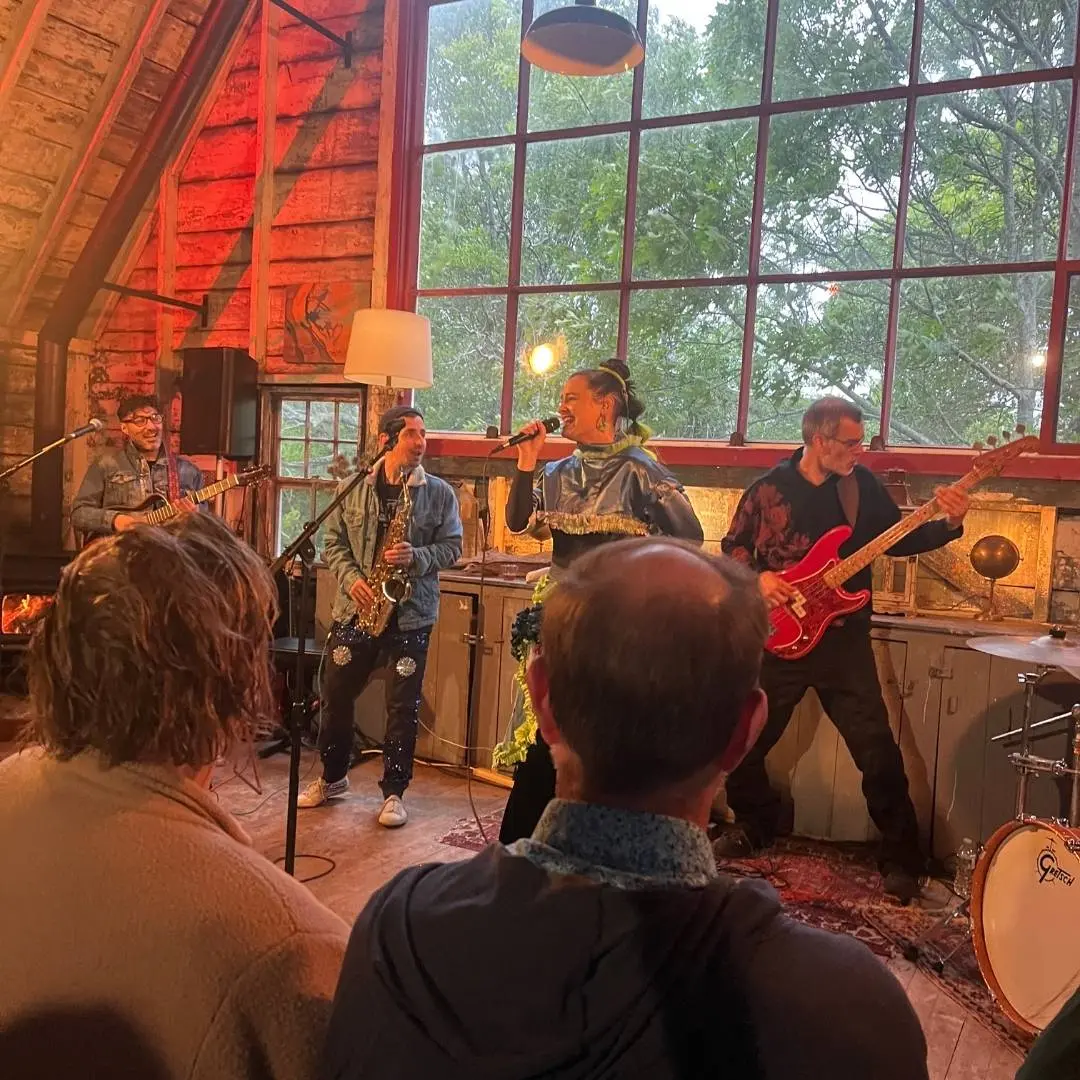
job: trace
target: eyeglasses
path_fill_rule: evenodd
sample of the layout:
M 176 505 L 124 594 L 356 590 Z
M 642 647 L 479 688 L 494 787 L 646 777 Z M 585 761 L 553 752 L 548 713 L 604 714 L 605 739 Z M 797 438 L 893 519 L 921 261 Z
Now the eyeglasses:
M 825 436 L 830 441 L 835 442 L 847 450 L 853 450 L 865 444 L 865 437 L 841 440 L 833 436 Z
M 142 414 L 125 418 L 120 422 L 138 427 L 145 427 L 151 425 L 159 425 L 163 422 L 163 418 L 162 414 L 156 412 L 151 414 Z

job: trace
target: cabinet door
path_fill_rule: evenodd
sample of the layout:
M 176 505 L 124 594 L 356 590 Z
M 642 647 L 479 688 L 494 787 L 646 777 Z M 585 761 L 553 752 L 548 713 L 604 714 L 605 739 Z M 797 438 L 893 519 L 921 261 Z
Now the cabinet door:
M 942 663 L 935 680 L 939 685 L 940 702 L 934 785 L 932 851 L 934 857 L 943 858 L 955 853 L 964 837 L 981 838 L 984 796 L 988 715 L 990 656 L 956 646 L 942 649 Z
M 770 754 L 767 764 L 772 781 L 779 789 L 789 788 L 794 807 L 794 830 L 795 834 L 839 841 L 865 841 L 877 834 L 868 815 L 862 789 L 862 777 L 837 729 L 824 712 L 816 694 L 811 690 L 796 708 L 786 732 Z M 894 736 L 900 733 L 903 725 L 902 692 L 905 677 L 906 643 L 901 641 L 874 640 L 875 659 Z
M 432 634 L 424 680 L 416 756 L 454 764 L 465 764 L 468 727 L 468 697 L 471 672 L 471 647 L 469 639 L 473 627 L 476 599 L 472 594 L 445 592 L 441 593 L 439 617 Z
M 474 675 L 474 691 L 477 695 L 476 724 L 472 740 L 479 749 L 473 760 L 478 767 L 492 768 L 492 748 L 505 737 L 510 719 L 513 697 L 513 678 L 518 665 L 510 653 L 511 630 L 517 614 L 531 603 L 531 594 L 525 589 L 488 589 L 485 594 L 483 611 L 480 616 L 484 641 L 477 648 L 477 663 Z

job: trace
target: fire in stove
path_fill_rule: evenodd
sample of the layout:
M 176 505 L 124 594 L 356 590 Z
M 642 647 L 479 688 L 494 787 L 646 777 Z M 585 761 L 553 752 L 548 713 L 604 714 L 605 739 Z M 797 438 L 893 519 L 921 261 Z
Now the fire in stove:
M 36 624 L 44 615 L 48 607 L 53 601 L 53 595 L 9 594 L 2 597 L 0 604 L 0 634 L 11 635 L 27 635 L 32 632 Z

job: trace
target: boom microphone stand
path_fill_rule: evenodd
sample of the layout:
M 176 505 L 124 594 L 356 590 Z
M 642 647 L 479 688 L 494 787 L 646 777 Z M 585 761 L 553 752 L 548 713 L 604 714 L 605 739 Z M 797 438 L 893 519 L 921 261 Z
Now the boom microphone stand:
M 284 868 L 288 874 L 294 874 L 301 743 L 301 728 L 306 709 L 306 698 L 303 688 L 308 600 L 311 589 L 311 573 L 315 558 L 314 535 L 329 516 L 358 485 L 368 476 L 387 453 L 396 445 L 398 433 L 395 432 L 371 461 L 357 472 L 314 520 L 307 523 L 299 535 L 270 566 L 270 573 L 275 576 L 299 556 L 301 563 L 301 583 L 297 627 L 297 648 L 294 684 L 294 697 L 291 704 L 289 720 L 290 754 L 288 800 Z

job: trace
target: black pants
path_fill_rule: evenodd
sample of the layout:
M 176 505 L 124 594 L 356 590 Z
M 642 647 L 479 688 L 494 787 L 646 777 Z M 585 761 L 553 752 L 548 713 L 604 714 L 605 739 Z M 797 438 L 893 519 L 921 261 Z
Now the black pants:
M 514 783 L 504 811 L 499 838 L 501 843 L 508 844 L 531 835 L 550 800 L 555 796 L 555 770 L 549 748 L 538 732 L 535 743 L 529 746 L 525 759 L 515 768 Z
M 793 711 L 809 688 L 814 688 L 829 718 L 837 727 L 863 777 L 862 788 L 872 820 L 882 835 L 881 867 L 902 869 L 914 874 L 923 873 L 924 863 L 920 854 L 917 819 L 910 797 L 901 753 L 891 731 L 877 675 L 868 627 L 862 622 L 830 628 L 813 652 L 798 660 L 782 660 L 766 652 L 761 681 L 769 700 L 769 714 L 760 738 L 726 782 L 727 802 L 754 843 L 770 843 L 776 834 L 782 800 L 767 780 L 765 757 L 785 731 Z
M 333 638 L 329 646 L 322 677 L 323 712 L 319 741 L 324 779 L 329 783 L 342 779 L 348 773 L 353 743 L 354 702 L 377 669 L 388 668 L 391 678 L 387 698 L 387 722 L 383 748 L 384 773 L 380 786 L 385 797 L 403 794 L 411 778 L 418 723 L 418 714 L 430 635 L 428 628 L 400 633 L 390 629 L 377 639 L 366 637 L 344 646 Z M 347 648 L 351 654 L 345 664 L 337 663 L 345 655 L 337 650 Z

